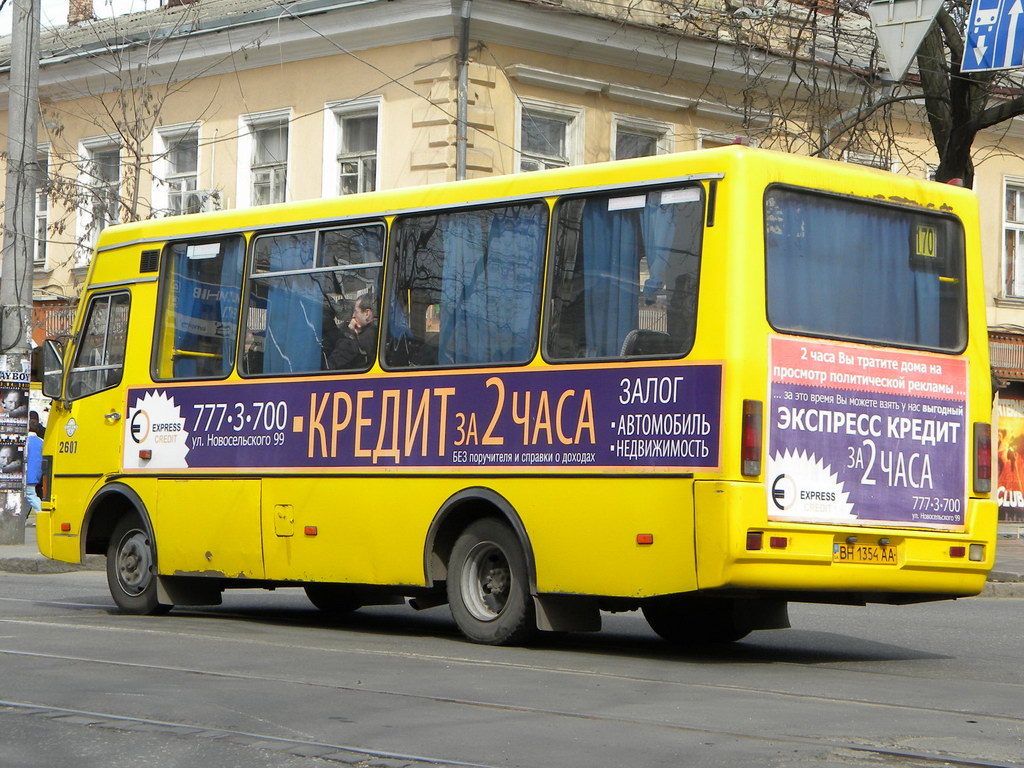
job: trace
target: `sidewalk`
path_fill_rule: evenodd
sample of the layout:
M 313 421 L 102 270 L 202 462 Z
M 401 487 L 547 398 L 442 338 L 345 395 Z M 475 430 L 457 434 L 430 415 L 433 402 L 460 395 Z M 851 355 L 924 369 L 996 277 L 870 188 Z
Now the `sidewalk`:
M 19 573 L 61 573 L 84 570 L 105 570 L 105 557 L 92 555 L 87 556 L 85 564 L 73 564 L 50 560 L 38 552 L 35 527 L 26 527 L 25 532 L 25 543 L 16 545 L 0 545 L 0 571 Z
M 1000 525 L 995 565 L 988 579 L 989 583 L 983 594 L 995 596 L 1024 597 L 1024 525 Z M 36 545 L 36 531 L 34 527 L 25 528 L 25 543 L 18 545 L 0 545 L 0 571 L 23 573 L 60 573 L 81 570 L 103 570 L 105 566 L 105 557 L 90 555 L 84 565 L 71 564 L 49 560 L 40 554 Z

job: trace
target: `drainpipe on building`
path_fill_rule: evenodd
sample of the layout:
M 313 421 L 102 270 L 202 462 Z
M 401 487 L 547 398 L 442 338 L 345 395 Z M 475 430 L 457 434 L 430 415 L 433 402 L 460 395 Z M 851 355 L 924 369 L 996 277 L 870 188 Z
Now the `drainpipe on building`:
M 465 180 L 467 171 L 468 113 L 468 68 L 469 34 L 471 14 L 472 0 L 462 0 L 461 6 L 458 57 L 458 82 L 456 128 L 456 180 Z

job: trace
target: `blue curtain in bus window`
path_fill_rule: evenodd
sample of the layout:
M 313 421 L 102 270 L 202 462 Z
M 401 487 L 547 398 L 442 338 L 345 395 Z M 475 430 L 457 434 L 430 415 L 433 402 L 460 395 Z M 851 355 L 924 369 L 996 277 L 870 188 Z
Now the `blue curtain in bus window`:
M 532 355 L 539 304 L 545 218 L 545 207 L 537 205 L 456 214 L 442 218 L 440 223 L 445 251 L 441 291 L 441 324 L 439 338 L 439 363 L 459 364 L 524 361 Z
M 321 341 L 325 300 L 318 284 L 310 274 L 268 278 L 266 331 L 263 373 L 309 372 L 321 370 Z M 268 269 L 269 273 L 312 268 L 314 263 L 314 237 L 312 233 L 273 237 L 270 245 Z
M 808 196 L 780 194 L 775 197 L 780 204 L 767 206 L 769 317 L 777 328 L 865 340 L 929 346 L 939 346 L 939 284 L 936 272 L 911 269 L 909 254 L 911 217 L 899 212 Z
M 241 238 L 223 242 L 177 246 L 174 252 L 174 306 L 175 320 L 173 377 L 178 378 L 211 377 L 224 376 L 232 368 L 240 290 L 239 286 L 244 252 Z
M 583 261 L 585 304 L 586 357 L 618 356 L 626 333 L 637 327 L 638 318 L 640 237 L 637 210 L 609 210 L 607 199 L 598 198 L 587 201 L 583 216 Z
M 676 225 L 674 213 L 677 207 L 673 205 L 665 206 L 660 205 L 661 193 L 650 193 L 647 198 L 642 220 L 642 228 L 644 247 L 648 265 L 649 275 L 641 289 L 646 304 L 653 304 L 657 294 L 665 285 L 665 278 L 673 251 Z
M 458 364 L 484 361 L 489 337 L 487 321 L 485 268 L 481 212 L 469 212 L 439 217 L 438 227 L 441 231 L 444 253 L 441 286 L 440 309 L 439 350 L 438 362 L 442 364 Z
M 502 211 L 494 211 L 490 221 L 486 262 L 488 305 L 488 362 L 526 361 L 533 354 L 539 308 L 541 268 L 543 261 L 543 235 L 546 223 L 543 206 L 518 206 Z

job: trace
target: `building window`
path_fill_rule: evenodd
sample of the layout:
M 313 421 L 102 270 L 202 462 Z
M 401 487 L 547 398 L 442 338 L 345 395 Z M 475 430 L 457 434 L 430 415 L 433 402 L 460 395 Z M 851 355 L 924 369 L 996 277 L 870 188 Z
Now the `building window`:
M 290 111 L 286 109 L 254 115 L 245 115 L 240 118 L 238 177 L 237 183 L 238 205 L 242 207 L 263 205 L 283 202 L 287 199 Z
M 340 127 L 340 137 L 338 157 L 339 173 L 339 193 L 344 194 L 372 191 L 376 188 L 377 142 L 377 116 L 375 111 L 373 114 L 356 115 L 339 117 Z
M 578 134 L 582 111 L 553 105 L 540 105 L 523 102 L 521 106 L 520 133 L 520 171 L 530 171 L 567 166 L 579 163 L 578 148 L 581 144 Z
M 651 121 L 643 121 L 636 119 L 620 119 L 615 122 L 613 139 L 614 159 L 626 159 L 664 154 L 670 151 L 670 130 L 669 126 Z
M 743 142 L 743 137 L 738 134 L 715 132 L 702 130 L 699 134 L 698 139 L 698 149 L 707 149 L 733 145 Z
M 372 191 L 379 188 L 379 156 L 382 100 L 379 96 L 365 99 L 349 100 L 326 104 L 324 112 L 324 139 L 322 195 L 326 197 Z
M 1005 189 L 1005 202 L 1004 238 L 1005 246 L 1004 269 L 1004 292 L 1007 297 L 1024 298 L 1024 184 L 1007 183 Z
M 200 212 L 203 208 L 201 197 L 197 194 L 198 186 L 198 132 L 193 131 L 167 137 L 166 164 L 166 180 L 168 193 L 167 208 L 169 215 L 177 215 Z
M 288 122 L 281 121 L 271 124 L 264 124 L 253 127 L 253 144 L 251 170 L 252 186 L 252 204 L 261 205 L 284 202 L 287 178 L 288 142 Z
M 48 189 L 48 153 L 44 150 L 39 153 L 37 161 L 38 166 L 35 205 L 35 233 L 33 257 L 33 264 L 36 269 L 46 269 L 46 251 L 48 232 L 48 210 L 49 206 Z
M 891 158 L 883 156 L 860 152 L 847 151 L 844 156 L 845 161 L 851 163 L 888 171 L 893 171 L 893 164 Z
M 91 200 L 91 224 L 94 235 L 109 225 L 118 223 L 120 211 L 120 147 L 115 145 L 91 149 L 89 156 L 89 193 Z
M 118 223 L 121 211 L 120 190 L 120 144 L 111 136 L 83 140 L 79 146 L 79 199 L 77 224 L 79 247 L 76 257 L 76 267 L 82 267 L 86 265 L 99 233 L 109 225 Z

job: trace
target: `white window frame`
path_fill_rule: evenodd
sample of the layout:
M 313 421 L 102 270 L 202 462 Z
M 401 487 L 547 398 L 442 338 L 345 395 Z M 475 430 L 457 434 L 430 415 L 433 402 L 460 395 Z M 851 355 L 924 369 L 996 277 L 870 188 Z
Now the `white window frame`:
M 617 159 L 617 140 L 619 131 L 651 137 L 656 140 L 655 156 L 671 153 L 673 145 L 673 126 L 670 124 L 643 118 L 624 115 L 614 115 L 611 137 L 610 154 L 613 159 Z
M 380 189 L 382 164 L 381 151 L 383 144 L 383 97 L 378 96 L 367 98 L 325 103 L 324 116 L 323 169 L 322 180 L 322 193 L 325 198 L 341 195 L 339 150 L 343 132 L 342 122 L 345 118 L 367 116 L 375 112 L 377 119 L 376 152 L 376 171 L 374 179 L 374 189 Z
M 285 164 L 285 178 L 284 201 L 291 199 L 291 166 L 293 155 L 292 141 L 293 137 L 291 108 L 242 115 L 239 119 L 238 138 L 238 153 L 236 191 L 238 207 L 248 207 L 252 205 L 252 176 L 253 130 L 256 128 L 284 122 L 288 128 L 287 149 L 288 158 Z
M 1002 236 L 1000 270 L 1000 286 L 999 295 L 1007 299 L 1024 301 L 1024 178 L 1018 177 L 1004 176 L 1001 217 L 1002 223 Z M 1008 194 L 1011 188 L 1019 191 L 1017 220 L 1012 221 L 1007 219 Z M 1021 274 L 1017 274 L 1017 269 L 1011 269 L 1006 236 L 1011 232 L 1015 233 L 1016 252 L 1014 256 L 1015 267 L 1019 268 Z M 1010 285 L 1012 279 L 1019 287 L 1019 291 L 1013 291 Z
M 82 201 L 78 208 L 77 223 L 77 232 L 80 246 L 76 255 L 76 266 L 85 266 L 89 261 L 92 249 L 101 231 L 114 222 L 108 220 L 100 226 L 94 227 L 94 205 L 95 175 L 93 169 L 93 159 L 96 153 L 115 149 L 119 152 L 118 169 L 118 197 L 123 179 L 120 151 L 124 148 L 120 139 L 115 134 L 106 136 L 92 137 L 80 140 L 78 150 L 81 159 L 78 178 Z
M 153 172 L 152 209 L 158 215 L 172 215 L 170 202 L 172 177 L 168 152 L 174 142 L 189 134 L 195 134 L 198 142 L 196 167 L 194 174 L 195 184 L 194 189 L 198 192 L 200 185 L 200 171 L 202 155 L 201 136 L 201 125 L 198 121 L 190 123 L 161 127 L 154 134 L 154 154 L 157 158 L 154 163 Z M 185 174 L 178 174 L 177 178 L 186 178 Z
M 48 247 L 47 249 L 50 199 L 48 195 L 41 195 L 40 190 L 46 188 L 46 182 L 49 172 L 50 156 L 50 144 L 44 144 L 37 147 L 37 163 L 41 160 L 45 160 L 45 168 L 40 164 L 35 194 L 33 241 L 33 267 L 35 271 L 46 271 L 48 263 Z M 40 230 L 41 223 L 43 228 L 41 234 Z
M 572 166 L 581 164 L 583 159 L 585 110 L 584 108 L 525 98 L 517 101 L 515 131 L 515 144 L 516 150 L 515 163 L 516 173 L 527 172 L 522 169 L 523 160 L 531 155 L 522 151 L 522 128 L 525 112 L 544 118 L 563 121 L 566 125 L 565 148 L 565 165 Z
M 739 143 L 745 143 L 751 146 L 756 144 L 741 134 L 703 129 L 699 129 L 697 140 L 697 149 L 706 149 L 708 143 L 713 143 L 714 147 L 731 145 Z
M 892 172 L 894 169 L 894 163 L 892 159 L 887 157 L 870 153 L 848 150 L 843 153 L 843 160 L 850 163 Z

